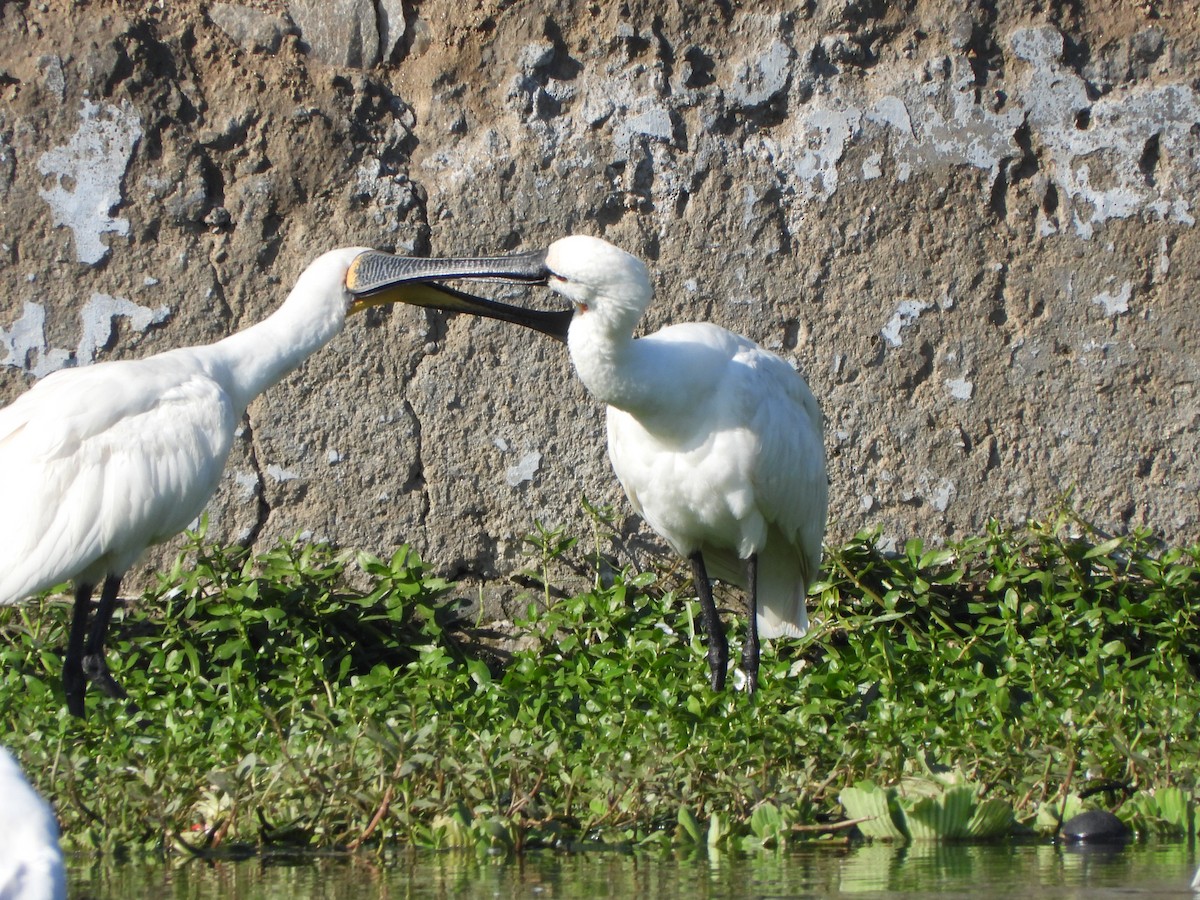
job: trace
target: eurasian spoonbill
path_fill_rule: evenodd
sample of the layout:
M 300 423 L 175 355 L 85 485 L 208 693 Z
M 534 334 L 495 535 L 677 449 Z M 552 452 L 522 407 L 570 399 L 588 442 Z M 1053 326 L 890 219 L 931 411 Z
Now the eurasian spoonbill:
M 65 581 L 74 581 L 74 609 L 63 670 L 63 684 L 69 711 L 82 717 L 87 679 L 111 697 L 127 696 L 109 671 L 104 652 L 105 637 L 123 576 L 148 546 L 169 539 L 194 521 L 215 491 L 247 404 L 341 332 L 348 314 L 372 305 L 404 300 L 482 315 L 494 315 L 491 302 L 436 285 L 421 283 L 435 276 L 507 276 L 494 261 L 455 260 L 453 270 L 437 269 L 444 261 L 389 256 L 389 288 L 378 292 L 372 282 L 372 262 L 382 255 L 364 248 L 343 248 L 321 255 L 304 271 L 281 307 L 266 319 L 216 343 L 167 351 L 144 359 L 107 362 L 53 372 L 0 411 L 0 493 L 6 510 L 0 518 L 0 605 L 9 605 Z M 523 324 L 553 331 L 535 312 Z M 99 584 L 102 591 L 89 627 L 92 594 Z M 521 320 L 520 310 L 504 309 L 503 318 Z
M 613 468 L 635 511 L 691 565 L 709 639 L 708 656 L 712 688 L 722 690 L 728 670 L 728 644 L 712 594 L 709 574 L 748 589 L 750 616 L 742 657 L 748 692 L 757 687 L 761 639 L 803 635 L 807 627 L 806 592 L 819 570 L 828 494 L 821 411 L 805 380 L 789 363 L 746 338 L 709 323 L 680 323 L 635 340 L 633 333 L 652 296 L 650 276 L 642 261 L 601 239 L 578 235 L 556 241 L 544 252 L 496 259 L 509 277 L 529 283 L 543 283 L 572 302 L 574 313 L 568 322 L 538 318 L 538 329 L 560 339 L 565 335 L 575 369 L 588 391 L 607 406 L 608 451 Z M 516 320 L 502 309 L 486 314 Z

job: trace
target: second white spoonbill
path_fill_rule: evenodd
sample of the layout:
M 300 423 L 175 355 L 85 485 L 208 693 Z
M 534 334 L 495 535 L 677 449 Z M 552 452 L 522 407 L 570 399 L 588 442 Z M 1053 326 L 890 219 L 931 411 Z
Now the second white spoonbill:
M 806 589 L 818 572 L 827 513 L 827 483 L 821 412 L 806 382 L 787 362 L 746 338 L 709 323 L 683 323 L 634 340 L 633 331 L 653 295 L 649 275 L 642 261 L 601 239 L 576 235 L 551 244 L 546 259 L 549 287 L 572 301 L 575 311 L 567 339 L 572 361 L 585 387 L 606 405 L 610 462 L 633 507 L 676 552 L 690 561 L 709 636 L 711 687 L 720 691 L 726 678 L 728 647 L 709 585 L 709 574 L 749 589 L 749 623 L 742 656 L 748 692 L 757 688 L 760 639 L 801 636 L 807 628 Z
M 749 624 L 742 657 L 748 692 L 757 688 L 761 639 L 803 635 L 807 627 L 806 592 L 818 572 L 827 513 L 828 492 L 821 411 L 805 380 L 786 361 L 746 338 L 709 323 L 677 324 L 636 340 L 632 334 L 653 295 L 649 273 L 642 261 L 600 238 L 576 235 L 553 242 L 540 260 L 536 252 L 509 258 L 508 275 L 544 284 L 573 302 L 574 314 L 565 333 L 573 365 L 588 391 L 607 406 L 608 451 L 613 468 L 635 510 L 676 552 L 690 561 L 709 639 L 708 658 L 712 688 L 722 690 L 728 672 L 728 644 L 711 591 L 709 574 L 749 589 Z M 542 331 L 561 337 L 552 327 Z

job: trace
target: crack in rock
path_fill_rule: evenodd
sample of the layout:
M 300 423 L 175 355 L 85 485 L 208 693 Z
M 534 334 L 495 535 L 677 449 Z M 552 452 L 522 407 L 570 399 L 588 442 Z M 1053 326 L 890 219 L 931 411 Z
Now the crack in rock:
M 247 413 L 243 418 L 243 437 L 247 445 L 247 457 L 254 480 L 252 491 L 252 495 L 256 501 L 256 519 L 240 542 L 245 546 L 253 548 L 268 521 L 272 511 L 266 495 L 264 472 L 259 460 L 254 428 L 251 418 Z M 243 480 L 238 483 L 247 484 L 249 480 Z

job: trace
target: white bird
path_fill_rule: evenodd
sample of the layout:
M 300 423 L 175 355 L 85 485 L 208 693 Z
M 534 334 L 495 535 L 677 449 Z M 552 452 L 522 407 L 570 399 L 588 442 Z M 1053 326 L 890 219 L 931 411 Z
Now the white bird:
M 609 459 L 634 509 L 679 554 L 690 561 L 710 637 L 709 657 L 713 689 L 723 688 L 728 649 L 707 580 L 710 574 L 749 590 L 749 627 L 742 658 L 749 692 L 757 686 L 759 638 L 800 637 L 807 630 L 806 591 L 818 572 L 827 513 L 827 483 L 821 410 L 804 380 L 787 362 L 744 337 L 708 323 L 680 323 L 635 340 L 632 333 L 653 294 L 648 273 L 641 261 L 602 240 L 578 235 L 552 244 L 546 256 L 550 287 L 573 302 L 576 311 L 567 341 L 576 372 L 593 396 L 607 404 Z
M 29 784 L 17 762 L 6 748 L 0 748 L 0 836 L 0 900 L 65 900 L 67 892 L 64 864 L 59 842 L 59 829 L 53 812 L 47 803 Z
M 709 659 L 712 688 L 723 689 L 728 667 L 728 645 L 711 592 L 709 574 L 748 589 L 750 617 L 742 659 L 749 692 L 757 687 L 759 640 L 804 634 L 807 627 L 805 595 L 819 568 L 828 494 L 821 412 L 806 382 L 787 362 L 746 338 L 709 323 L 681 323 L 635 340 L 633 333 L 653 294 L 649 274 L 641 260 L 602 240 L 578 234 L 552 243 L 541 259 L 537 253 L 508 258 L 512 275 L 523 271 L 525 282 L 542 282 L 571 301 L 575 311 L 564 333 L 547 320 L 538 329 L 566 341 L 575 369 L 589 393 L 607 405 L 608 449 L 611 463 L 634 509 L 676 552 L 690 561 L 709 637 Z M 529 325 L 530 311 L 522 311 L 521 324 Z M 506 319 L 505 313 L 489 310 L 487 314 Z
M 9 605 L 70 579 L 75 584 L 75 606 L 62 675 L 68 710 L 82 717 L 87 677 L 109 696 L 127 696 L 108 671 L 103 644 L 123 576 L 148 546 L 171 538 L 195 520 L 218 485 L 239 423 L 249 403 L 341 332 L 348 314 L 371 305 L 432 295 L 439 307 L 489 315 L 489 302 L 420 281 L 429 275 L 448 274 L 425 259 L 387 257 L 400 262 L 403 274 L 390 274 L 391 290 L 378 293 L 359 285 L 376 253 L 365 248 L 344 248 L 321 255 L 303 273 L 281 307 L 265 320 L 214 344 L 171 350 L 145 359 L 108 362 L 54 372 L 0 411 L 0 495 L 5 501 L 5 515 L 0 517 L 0 605 Z M 103 586 L 90 628 L 88 621 L 95 586 Z M 485 267 L 468 274 L 488 275 Z

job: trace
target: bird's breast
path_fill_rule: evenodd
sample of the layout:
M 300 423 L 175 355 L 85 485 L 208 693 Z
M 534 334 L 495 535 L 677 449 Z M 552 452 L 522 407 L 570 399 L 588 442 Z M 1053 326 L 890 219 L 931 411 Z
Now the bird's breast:
M 701 435 L 663 437 L 650 431 L 630 415 L 615 410 L 609 410 L 609 454 L 615 472 L 636 510 L 678 553 L 685 556 L 704 546 L 724 547 L 739 555 L 746 555 L 763 542 L 766 528 L 755 501 L 752 474 L 756 446 L 753 436 L 743 430 L 719 431 Z

